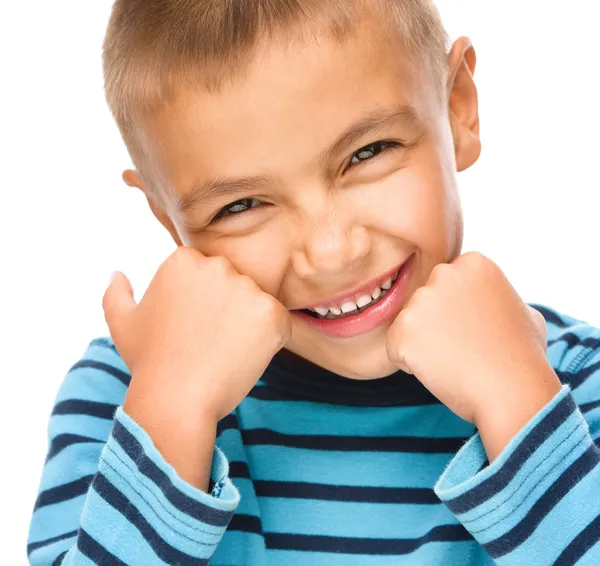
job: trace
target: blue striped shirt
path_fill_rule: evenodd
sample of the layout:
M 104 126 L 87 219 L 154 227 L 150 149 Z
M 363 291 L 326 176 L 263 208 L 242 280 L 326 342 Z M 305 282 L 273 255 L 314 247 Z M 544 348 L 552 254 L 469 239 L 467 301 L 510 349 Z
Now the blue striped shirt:
M 94 339 L 63 380 L 49 422 L 49 447 L 30 527 L 27 552 L 32 565 L 236 565 L 362 566 L 401 565 L 600 565 L 600 453 L 595 441 L 600 435 L 600 329 L 546 307 L 531 305 L 543 313 L 548 326 L 548 358 L 564 386 L 559 393 L 522 428 L 490 466 L 476 427 L 458 417 L 429 393 L 415 377 L 401 372 L 378 380 L 360 381 L 343 378 L 282 350 L 241 405 L 219 423 L 208 494 L 183 481 L 157 450 L 148 434 L 121 409 L 131 376 L 110 338 Z

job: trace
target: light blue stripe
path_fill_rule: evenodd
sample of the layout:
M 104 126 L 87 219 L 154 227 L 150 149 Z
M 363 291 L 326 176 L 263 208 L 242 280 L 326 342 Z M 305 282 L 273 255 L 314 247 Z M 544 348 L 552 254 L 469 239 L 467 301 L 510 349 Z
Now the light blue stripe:
M 64 558 L 61 566 L 98 566 L 93 561 L 83 554 L 75 547 L 70 550 Z M 47 564 L 44 565 L 47 566 Z
M 566 441 L 561 445 L 555 444 L 556 450 L 549 458 L 542 462 L 538 461 L 537 452 L 526 464 L 505 489 L 496 496 L 474 509 L 464 514 L 460 518 L 468 529 L 477 533 L 477 538 L 483 542 L 488 542 L 501 536 L 522 521 L 531 508 L 559 477 L 563 470 L 573 463 L 587 448 L 585 441 L 580 433 L 576 433 L 570 438 L 576 442 Z M 467 522 L 466 516 L 478 518 L 473 522 Z
M 63 450 L 46 464 L 45 470 L 40 483 L 40 491 L 44 491 L 79 479 L 87 475 L 93 475 L 97 471 L 100 454 L 104 444 L 102 443 L 90 443 L 88 442 L 69 446 Z M 76 460 L 77 460 L 77 466 L 68 465 Z
M 75 536 L 69 538 L 54 542 L 34 550 L 29 556 L 29 563 L 33 566 L 46 566 L 52 563 L 55 557 L 68 550 L 75 544 L 76 538 Z M 41 533 L 34 541 L 28 541 L 28 543 L 46 540 L 46 539 L 57 535 L 50 535 L 48 538 Z M 60 529 L 62 530 L 56 534 L 58 535 L 66 533 L 77 529 Z M 47 559 L 52 556 L 52 561 Z
M 55 404 L 66 400 L 77 399 L 107 403 L 118 405 L 122 403 L 128 388 L 115 377 L 102 370 L 90 367 L 80 367 L 69 372 L 65 377 L 55 399 Z
M 72 434 L 76 431 L 82 431 L 82 435 L 101 439 L 105 442 L 108 437 L 112 428 L 112 420 L 102 419 L 98 417 L 83 415 L 63 414 L 65 415 L 53 415 L 50 421 L 49 427 L 49 431 L 52 437 L 62 434 Z
M 272 566 L 276 565 L 287 566 L 288 563 L 282 562 L 272 561 L 271 556 L 272 551 L 268 551 L 269 554 L 268 559 L 265 553 L 264 541 L 261 535 L 257 534 L 238 531 L 226 531 L 219 545 L 216 549 L 210 561 L 210 566 Z
M 362 555 L 339 553 L 307 552 L 280 550 L 269 550 L 270 564 L 290 566 L 313 566 L 317 565 L 336 566 L 458 566 L 468 565 L 491 566 L 495 564 L 475 540 L 448 543 L 444 542 L 431 542 L 410 553 L 396 556 L 376 555 Z M 230 563 L 223 562 L 223 566 Z M 220 566 L 219 562 L 214 566 Z
M 76 498 L 51 505 L 45 506 L 36 510 L 32 519 L 32 523 L 35 527 L 36 540 L 45 540 L 76 530 L 79 523 L 79 518 L 86 496 L 85 494 Z M 57 515 L 69 519 L 58 522 L 56 519 Z
M 509 564 L 527 564 L 533 554 L 540 557 L 540 564 L 551 564 L 573 539 L 575 535 L 583 530 L 599 514 L 598 497 L 598 487 L 600 483 L 600 468 L 596 467 L 577 483 L 576 487 L 572 489 L 563 497 L 542 521 L 526 541 L 507 556 L 511 558 Z M 560 462 L 552 474 L 552 482 L 578 457 L 589 447 L 588 443 Z M 524 501 L 520 499 L 523 503 L 522 507 L 529 510 L 533 502 L 528 500 Z M 551 533 L 552 541 L 548 544 L 549 533 Z M 548 487 L 548 482 L 544 481 L 544 485 Z M 521 518 L 525 513 L 518 513 Z M 534 497 L 535 502 L 539 497 Z M 585 502 L 595 502 L 590 504 Z
M 317 483 L 335 483 L 341 485 L 366 485 L 386 487 L 432 487 L 454 454 L 421 454 L 385 452 L 350 452 L 301 449 L 267 445 L 246 446 L 246 448 L 254 479 L 296 481 L 309 481 Z
M 93 516 L 84 513 L 82 521 L 82 528 L 97 542 L 116 557 L 128 564 L 150 564 L 159 566 L 167 563 L 159 559 L 139 531 L 97 493 L 94 491 L 90 492 L 89 507 L 94 510 Z
M 342 537 L 401 538 L 417 538 L 437 524 L 458 524 L 457 520 L 442 503 L 429 505 L 405 504 L 365 503 L 265 497 L 259 497 L 260 506 L 264 517 L 263 526 L 267 531 L 275 528 L 279 532 L 307 535 L 318 535 Z M 347 519 L 360 517 L 360 521 Z
M 475 433 L 475 427 L 450 411 L 446 406 L 438 405 L 411 407 L 352 407 L 313 403 L 306 401 L 265 402 L 254 398 L 247 398 L 244 403 L 238 410 L 241 426 L 245 429 L 267 428 L 285 434 L 318 435 L 327 434 L 331 435 L 391 437 L 401 436 L 434 438 L 445 437 L 468 437 Z
M 132 419 L 119 406 L 115 417 L 135 438 L 141 445 L 145 454 L 158 468 L 164 472 L 174 486 L 189 497 L 217 509 L 225 511 L 232 511 L 238 503 L 234 493 L 229 490 L 222 492 L 218 499 L 184 481 L 177 472 L 163 457 L 147 432 Z M 107 444 L 122 458 L 126 454 L 111 435 Z M 215 450 L 212 468 L 219 467 L 219 461 L 226 468 L 228 464 L 225 459 L 221 462 L 221 458 L 217 461 L 218 454 Z M 155 490 L 162 495 L 162 491 L 150 479 L 141 479 Z
M 119 446 L 116 442 L 111 440 L 107 450 L 104 454 L 100 469 L 128 498 L 134 500 L 139 510 L 138 502 L 146 511 L 142 513 L 158 532 L 162 532 L 164 523 L 171 524 L 184 535 L 194 539 L 198 530 L 206 534 L 205 542 L 215 543 L 223 532 L 223 528 L 210 525 L 205 525 L 178 509 L 169 502 L 160 488 L 146 476 L 140 473 L 133 462 Z M 165 536 L 169 536 L 169 532 L 164 532 Z M 204 493 L 205 498 L 211 497 Z
M 530 456 L 525 464 L 519 470 L 505 489 L 490 498 L 480 505 L 460 515 L 461 521 L 471 529 L 481 531 L 493 523 L 500 521 L 490 532 L 486 531 L 483 540 L 487 541 L 496 538 L 519 522 L 528 509 L 545 491 L 554 480 L 558 472 L 557 467 L 557 462 L 564 458 L 564 462 L 572 463 L 586 449 L 583 445 L 573 451 L 573 447 L 581 441 L 585 434 L 585 429 L 578 414 L 574 413 Z M 513 511 L 506 521 L 501 520 L 513 506 L 517 504 L 527 493 L 530 504 Z M 473 486 L 478 484 L 474 481 Z
M 583 555 L 577 563 L 577 566 L 598 566 L 598 557 L 600 557 L 600 539 Z

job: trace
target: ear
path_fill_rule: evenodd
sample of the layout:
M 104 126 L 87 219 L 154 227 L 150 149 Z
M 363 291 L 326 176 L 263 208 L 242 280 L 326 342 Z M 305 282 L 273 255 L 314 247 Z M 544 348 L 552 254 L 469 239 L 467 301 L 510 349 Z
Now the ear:
M 151 210 L 154 215 L 159 221 L 168 231 L 175 242 L 178 246 L 183 246 L 181 239 L 172 221 L 165 210 L 163 205 L 150 195 L 150 193 L 147 188 L 138 172 L 133 170 L 125 170 L 122 175 L 122 178 L 127 185 L 139 188 L 143 192 L 146 197 Z
M 468 37 L 461 37 L 456 40 L 448 57 L 449 73 L 448 77 L 449 107 L 449 115 L 454 141 L 457 171 L 465 170 L 476 162 L 481 152 L 481 145 L 479 131 L 478 97 L 477 91 L 473 78 L 476 62 L 475 51 Z

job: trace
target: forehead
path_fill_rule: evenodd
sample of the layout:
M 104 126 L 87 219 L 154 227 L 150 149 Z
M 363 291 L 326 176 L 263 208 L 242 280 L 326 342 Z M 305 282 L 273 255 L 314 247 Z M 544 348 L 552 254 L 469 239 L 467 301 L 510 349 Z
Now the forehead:
M 145 135 L 147 147 L 163 181 L 177 197 L 201 176 L 212 177 L 294 174 L 301 168 L 317 167 L 319 155 L 348 125 L 373 111 L 412 106 L 424 121 L 434 99 L 425 70 L 406 55 L 400 41 L 383 28 L 365 20 L 341 45 L 325 38 L 259 46 L 243 78 L 217 95 L 189 91 L 183 92 L 147 124 Z

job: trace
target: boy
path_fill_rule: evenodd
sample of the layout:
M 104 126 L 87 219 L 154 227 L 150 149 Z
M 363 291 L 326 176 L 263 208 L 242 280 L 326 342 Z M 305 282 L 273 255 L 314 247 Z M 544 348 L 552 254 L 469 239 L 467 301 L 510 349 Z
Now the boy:
M 429 0 L 295 0 L 165 1 L 117 0 L 103 47 L 107 98 L 137 168 L 123 172 L 125 182 L 144 191 L 153 212 L 179 247 L 161 266 L 138 306 L 126 277 L 118 272 L 102 300 L 111 338 L 97 338 L 65 378 L 49 423 L 50 447 L 31 524 L 28 551 L 31 564 L 391 565 L 408 564 L 596 564 L 600 562 L 600 454 L 594 440 L 600 432 L 600 330 L 546 307 L 525 305 L 495 263 L 478 253 L 461 254 L 463 230 L 455 173 L 473 165 L 480 152 L 474 51 L 466 37 L 457 40 L 447 54 L 445 30 Z

